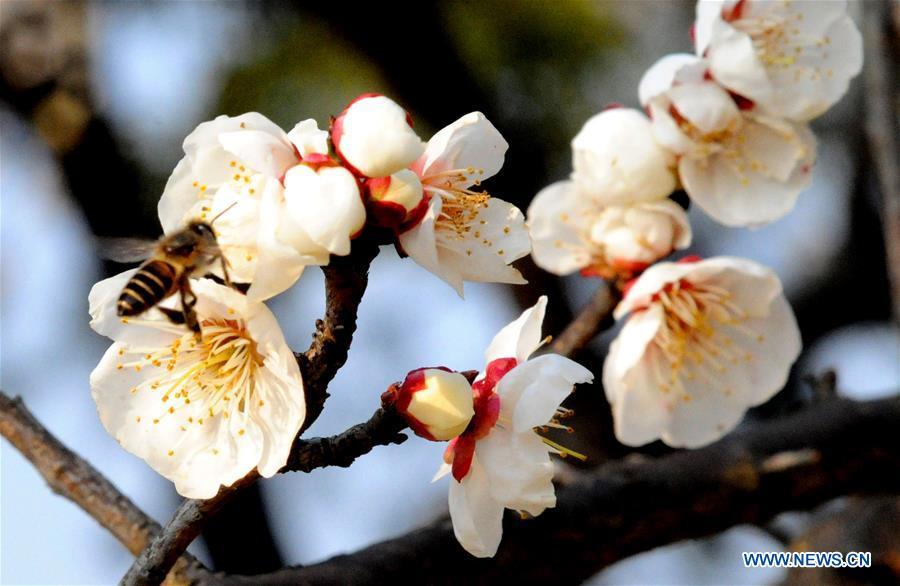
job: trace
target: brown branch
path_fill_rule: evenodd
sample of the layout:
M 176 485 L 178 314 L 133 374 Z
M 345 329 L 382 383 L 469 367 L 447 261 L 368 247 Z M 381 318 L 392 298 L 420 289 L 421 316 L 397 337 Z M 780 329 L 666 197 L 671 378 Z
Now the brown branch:
M 378 252 L 378 239 L 365 236 L 355 241 L 352 253 L 345 257 L 332 257 L 330 264 L 324 267 L 326 294 L 326 312 L 323 320 L 319 320 L 311 345 L 305 353 L 296 355 L 303 376 L 307 415 L 294 448 L 302 445 L 299 437 L 320 415 L 328 396 L 327 387 L 339 369 L 345 363 L 356 327 L 357 311 L 368 282 L 368 268 Z M 255 470 L 232 486 L 222 488 L 215 497 L 205 500 L 185 499 L 163 530 L 140 554 L 120 583 L 128 585 L 156 584 L 161 582 L 180 555 L 199 534 L 208 519 L 212 518 L 238 492 L 259 478 Z
M 898 117 L 897 85 L 899 81 L 897 67 L 897 56 L 900 45 L 891 12 L 893 2 L 885 1 L 863 3 L 863 30 L 865 41 L 865 124 L 870 155 L 875 167 L 883 203 L 882 211 L 889 277 L 892 291 L 892 304 L 895 321 L 900 324 L 900 147 Z
M 11 399 L 0 391 L 0 433 L 34 465 L 55 493 L 72 501 L 105 528 L 133 554 L 139 554 L 154 537 L 161 532 L 161 526 L 145 514 L 98 471 L 86 461 L 67 448 L 34 418 L 19 398 Z M 171 576 L 173 583 L 189 582 L 205 574 L 206 570 L 195 558 L 185 553 L 178 558 Z
M 510 514 L 505 521 L 504 539 L 496 558 L 481 561 L 466 554 L 455 541 L 448 519 L 399 538 L 377 544 L 361 551 L 302 568 L 288 568 L 269 574 L 249 577 L 208 575 L 203 583 L 248 584 L 302 583 L 329 584 L 362 584 L 377 576 L 380 582 L 441 584 L 460 583 L 489 584 L 527 582 L 579 583 L 616 560 L 672 542 L 711 535 L 741 523 L 764 523 L 782 511 L 807 509 L 844 494 L 900 493 L 900 443 L 895 440 L 900 420 L 900 397 L 885 400 L 864 402 L 837 399 L 817 404 L 788 418 L 760 423 L 702 449 L 681 452 L 653 460 L 631 461 L 610 464 L 559 490 L 557 506 L 535 519 L 523 521 Z
M 619 299 L 618 289 L 614 288 L 606 282 L 596 292 L 588 303 L 581 311 L 556 338 L 550 346 L 550 351 L 565 356 L 571 356 L 582 349 L 601 331 L 608 328 L 612 325 L 612 313 Z

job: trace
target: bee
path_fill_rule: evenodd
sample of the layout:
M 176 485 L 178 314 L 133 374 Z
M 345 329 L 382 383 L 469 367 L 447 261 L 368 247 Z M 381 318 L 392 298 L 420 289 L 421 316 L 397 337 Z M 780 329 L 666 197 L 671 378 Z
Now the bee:
M 227 270 L 227 262 L 221 251 L 212 226 L 213 222 L 231 207 L 229 206 L 209 222 L 193 219 L 182 229 L 161 238 L 157 241 L 125 238 L 105 239 L 101 242 L 105 258 L 124 263 L 144 260 L 122 291 L 117 302 L 117 314 L 121 317 L 137 316 L 156 306 L 173 324 L 184 324 L 199 338 L 201 334 L 201 328 L 194 309 L 197 299 L 190 286 L 189 279 L 205 275 L 216 262 L 220 263 L 226 285 L 231 286 Z M 177 292 L 180 296 L 181 310 L 159 307 L 160 302 Z

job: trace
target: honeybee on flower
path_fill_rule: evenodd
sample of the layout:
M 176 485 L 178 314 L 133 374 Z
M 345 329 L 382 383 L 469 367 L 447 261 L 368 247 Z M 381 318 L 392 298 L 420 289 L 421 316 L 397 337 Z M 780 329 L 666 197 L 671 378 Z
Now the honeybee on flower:
M 91 328 L 114 341 L 90 376 L 91 390 L 103 426 L 125 449 L 146 461 L 154 470 L 174 482 L 177 491 L 185 497 L 205 499 L 214 496 L 221 486 L 228 486 L 255 469 L 264 477 L 272 477 L 286 462 L 293 442 L 305 418 L 305 401 L 300 370 L 272 313 L 261 303 L 209 279 L 193 280 L 191 287 L 198 300 L 194 308 L 204 335 L 199 341 L 185 327 L 172 324 L 156 307 L 134 318 L 119 318 L 116 313 L 116 296 L 135 271 L 129 271 L 97 283 L 90 292 Z M 161 303 L 172 305 L 172 298 Z

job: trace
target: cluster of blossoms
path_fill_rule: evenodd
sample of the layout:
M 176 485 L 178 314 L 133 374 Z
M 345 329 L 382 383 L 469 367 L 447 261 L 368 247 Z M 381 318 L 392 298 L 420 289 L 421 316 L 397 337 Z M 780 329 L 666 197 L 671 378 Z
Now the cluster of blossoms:
M 349 255 L 355 239 L 374 234 L 463 294 L 464 281 L 525 283 L 511 263 L 532 251 L 537 264 L 561 276 L 576 271 L 614 281 L 624 292 L 615 317 L 629 316 L 603 364 L 603 382 L 620 442 L 634 446 L 660 439 L 673 446 L 696 447 L 713 441 L 737 425 L 747 408 L 764 402 L 782 387 L 801 348 L 800 334 L 777 277 L 769 269 L 738 257 L 657 262 L 691 243 L 691 230 L 685 210 L 669 197 L 680 187 L 713 218 L 733 226 L 756 226 L 785 215 L 809 181 L 816 145 L 806 124 L 838 100 L 861 65 L 860 39 L 843 2 L 811 3 L 768 0 L 700 1 L 695 25 L 696 55 L 669 55 L 652 67 L 640 83 L 639 98 L 648 113 L 615 106 L 591 118 L 573 140 L 573 174 L 537 193 L 525 219 L 515 206 L 490 196 L 480 185 L 501 169 L 508 144 L 481 112 L 468 113 L 423 143 L 408 112 L 387 97 L 366 93 L 349 104 L 324 131 L 311 118 L 286 132 L 257 112 L 202 123 L 184 141 L 184 156 L 171 175 L 158 205 L 163 232 L 174 235 L 195 221 L 211 221 L 223 263 L 202 262 L 210 273 L 191 276 L 189 295 L 201 334 L 169 320 L 189 297 L 163 296 L 167 286 L 150 272 L 129 271 L 97 283 L 90 293 L 91 326 L 114 341 L 91 376 L 92 393 L 103 425 L 125 449 L 144 459 L 188 498 L 209 498 L 254 470 L 268 478 L 283 468 L 306 417 L 303 379 L 297 363 L 265 301 L 291 287 L 308 265 L 327 265 L 333 257 Z M 571 413 L 560 405 L 577 384 L 592 382 L 591 372 L 567 358 L 549 353 L 536 357 L 547 300 L 543 298 L 497 334 L 485 353 L 485 367 L 474 380 L 443 367 L 416 369 L 381 398 L 422 438 L 449 442 L 437 478 L 450 474 L 449 505 L 455 533 L 463 547 L 478 557 L 494 556 L 500 543 L 505 508 L 534 516 L 555 505 L 551 454 L 578 455 L 544 436 Z M 163 300 L 135 317 L 119 317 L 116 302 L 127 282 Z
M 424 143 L 414 132 L 409 113 L 387 97 L 367 93 L 353 101 L 334 119 L 329 131 L 319 129 L 315 120 L 303 120 L 287 133 L 259 113 L 249 113 L 202 123 L 184 141 L 184 158 L 176 165 L 159 202 L 159 216 L 165 234 L 176 233 L 193 220 L 211 221 L 233 288 L 204 277 L 191 280 L 202 337 L 198 341 L 182 326 L 172 324 L 162 311 L 180 309 L 174 295 L 137 317 L 121 318 L 116 315 L 116 298 L 135 273 L 134 269 L 96 284 L 89 297 L 93 329 L 115 340 L 90 379 L 103 426 L 123 445 L 172 481 L 183 496 L 206 499 L 255 468 L 262 476 L 273 476 L 286 462 L 292 442 L 306 418 L 301 372 L 274 318 L 263 302 L 289 288 L 309 265 L 327 265 L 332 255 L 349 255 L 353 242 L 367 227 L 389 234 L 404 253 L 463 293 L 463 281 L 525 282 L 510 263 L 531 251 L 521 211 L 477 187 L 500 170 L 508 144 L 481 112 L 468 113 Z M 226 275 L 216 262 L 208 270 L 220 280 Z M 133 285 L 154 289 L 149 276 Z
M 697 55 L 677 54 L 662 58 L 643 75 L 638 94 L 646 113 L 615 106 L 591 118 L 573 140 L 573 171 L 569 180 L 552 184 L 537 194 L 527 213 L 536 264 L 561 276 L 575 271 L 617 280 L 625 293 L 615 317 L 631 316 L 612 346 L 604 365 L 603 384 L 614 413 L 616 434 L 621 442 L 636 446 L 659 438 L 673 446 L 698 446 L 713 441 L 734 427 L 748 407 L 762 403 L 781 388 L 800 349 L 799 333 L 776 276 L 770 270 L 743 259 L 721 258 L 652 264 L 690 244 L 691 231 L 685 211 L 669 197 L 679 187 L 710 216 L 728 226 L 755 227 L 782 217 L 792 209 L 800 192 L 809 184 L 817 146 L 807 123 L 838 101 L 862 66 L 861 36 L 846 12 L 846 2 L 791 2 L 787 0 L 703 0 L 697 3 L 697 19 L 692 30 Z

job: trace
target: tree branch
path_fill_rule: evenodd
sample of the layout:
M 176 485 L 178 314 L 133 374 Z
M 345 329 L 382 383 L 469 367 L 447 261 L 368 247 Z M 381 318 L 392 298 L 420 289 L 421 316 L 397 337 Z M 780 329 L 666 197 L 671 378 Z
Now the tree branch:
M 787 418 L 760 423 L 702 449 L 676 453 L 662 458 L 609 464 L 557 492 L 557 507 L 534 519 L 524 521 L 509 515 L 505 521 L 504 540 L 496 557 L 491 560 L 474 559 L 460 548 L 446 519 L 397 539 L 380 543 L 353 554 L 338 556 L 320 564 L 249 577 L 213 575 L 205 578 L 207 584 L 274 584 L 279 583 L 362 584 L 377 575 L 380 581 L 403 583 L 468 583 L 485 584 L 529 582 L 579 583 L 619 559 L 676 541 L 710 535 L 741 523 L 763 523 L 785 510 L 807 509 L 841 495 L 868 493 L 900 493 L 900 444 L 896 440 L 896 430 L 900 424 L 900 397 L 866 403 L 834 398 Z
M 863 3 L 863 30 L 865 41 L 865 125 L 871 159 L 874 163 L 883 204 L 882 217 L 888 264 L 888 271 L 892 292 L 892 305 L 895 322 L 900 323 L 900 142 L 898 138 L 898 102 L 896 89 L 898 81 L 897 55 L 900 45 L 891 12 L 893 2 L 884 1 Z
M 0 391 L 0 433 L 34 465 L 55 493 L 73 502 L 104 527 L 133 554 L 139 554 L 154 537 L 161 532 L 161 526 L 145 514 L 98 471 L 86 461 L 67 448 L 34 418 L 19 398 L 12 399 Z M 171 576 L 175 583 L 188 582 L 204 574 L 206 570 L 198 560 L 185 553 L 178 558 Z
M 357 310 L 367 286 L 369 265 L 378 253 L 378 240 L 364 235 L 355 241 L 352 253 L 345 257 L 332 257 L 329 265 L 324 267 L 326 294 L 326 312 L 323 320 L 319 320 L 311 345 L 305 353 L 296 355 L 303 377 L 307 411 L 306 419 L 295 441 L 320 415 L 328 396 L 327 387 L 341 366 L 345 363 L 356 327 Z M 199 534 L 208 519 L 215 515 L 235 494 L 258 479 L 258 474 L 255 470 L 231 486 L 222 488 L 215 497 L 205 500 L 185 499 L 163 530 L 141 553 L 120 582 L 125 585 L 157 584 L 162 581 L 179 556 Z M 294 450 L 301 444 L 295 443 Z
M 599 332 L 606 329 L 612 325 L 612 313 L 619 300 L 619 291 L 605 282 L 595 293 L 588 303 L 550 345 L 550 351 L 568 357 L 583 349 Z

